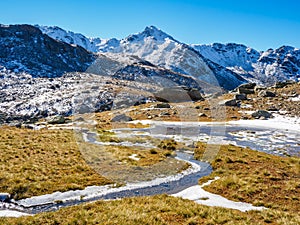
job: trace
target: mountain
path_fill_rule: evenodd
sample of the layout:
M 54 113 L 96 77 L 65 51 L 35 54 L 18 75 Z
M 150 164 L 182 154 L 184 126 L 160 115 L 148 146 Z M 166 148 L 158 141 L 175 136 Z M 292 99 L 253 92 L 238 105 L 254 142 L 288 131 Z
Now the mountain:
M 216 86 L 220 86 L 228 90 L 232 89 L 247 81 L 238 75 L 225 68 L 220 70 L 209 60 L 205 58 L 191 47 L 174 39 L 174 38 L 153 26 L 147 27 L 143 32 L 131 35 L 126 38 L 121 40 L 119 46 L 111 48 L 111 52 L 118 53 L 124 53 L 134 55 L 155 65 L 180 73 L 191 76 L 199 80 L 199 82 L 205 82 Z
M 293 47 L 283 46 L 275 50 L 271 49 L 261 52 L 247 46 L 233 43 L 225 44 L 216 43 L 208 45 L 187 45 L 176 40 L 171 36 L 153 26 L 149 26 L 143 31 L 139 33 L 131 35 L 121 40 L 114 39 L 87 38 L 80 34 L 76 34 L 72 32 L 68 32 L 56 27 L 40 27 L 41 30 L 53 38 L 71 44 L 75 44 L 83 47 L 92 52 L 104 52 L 133 54 L 156 65 L 181 73 L 193 76 L 207 82 L 214 84 L 218 84 L 222 87 L 229 90 L 244 82 L 254 82 L 262 84 L 271 84 L 277 81 L 292 80 L 300 80 L 299 50 Z
M 89 38 L 79 33 L 75 33 L 71 31 L 67 31 L 60 28 L 56 26 L 45 26 L 35 25 L 35 27 L 39 28 L 43 33 L 56 40 L 67 43 L 73 45 L 81 46 L 82 47 L 89 51 L 96 53 L 97 52 L 106 52 L 110 51 L 110 48 L 114 48 L 118 46 L 120 41 L 114 38 L 110 39 L 93 38 Z
M 40 29 L 30 25 L 12 25 L 8 26 L 4 25 L 0 25 L 0 64 L 3 69 L 16 72 L 26 72 L 37 77 L 52 77 L 61 76 L 64 72 L 79 71 L 85 71 L 95 58 L 94 54 L 79 46 L 72 46 L 63 42 L 58 41 L 49 37 L 41 32 Z
M 206 58 L 221 66 L 230 70 L 240 75 L 249 81 L 257 82 L 263 84 L 271 84 L 277 81 L 294 80 L 299 80 L 300 76 L 300 50 L 289 46 L 283 46 L 275 50 L 271 49 L 263 52 L 259 52 L 243 45 L 233 43 L 223 44 L 216 43 L 209 45 L 190 45 Z
M 225 68 L 220 69 L 189 46 L 176 40 L 172 37 L 154 26 L 145 27 L 145 30 L 139 33 L 131 35 L 121 40 L 113 39 L 103 40 L 99 39 L 87 38 L 80 34 L 76 34 L 72 32 L 62 30 L 61 28 L 55 27 L 39 27 L 44 33 L 58 40 L 84 47 L 88 50 L 97 53 L 97 52 L 106 53 L 108 52 L 121 54 L 134 55 L 155 65 L 179 73 L 192 76 L 199 80 L 199 82 L 204 82 L 230 90 L 247 81 L 237 74 Z

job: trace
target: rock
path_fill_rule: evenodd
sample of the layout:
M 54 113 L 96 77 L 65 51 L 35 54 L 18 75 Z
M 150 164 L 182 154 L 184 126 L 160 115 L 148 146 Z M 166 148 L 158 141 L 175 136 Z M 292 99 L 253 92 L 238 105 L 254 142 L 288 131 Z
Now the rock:
M 297 82 L 290 80 L 282 82 L 276 82 L 274 86 L 276 88 L 282 88 L 292 84 L 295 84 Z
M 195 101 L 204 100 L 204 98 L 203 98 L 198 90 L 193 88 L 179 87 L 173 87 L 169 88 L 165 88 L 162 90 L 153 94 L 156 100 L 163 102 L 182 102 Z
M 154 107 L 157 108 L 171 108 L 170 104 L 166 103 L 159 103 Z
M 245 94 L 236 94 L 235 97 L 236 100 L 247 100 L 247 95 Z
M 275 107 L 275 106 L 271 106 L 266 110 L 271 111 L 278 111 L 280 110 Z
M 35 125 L 33 124 L 22 124 L 21 126 L 22 128 L 34 130 L 35 129 Z
M 274 97 L 277 95 L 275 93 L 270 91 L 264 90 L 260 91 L 258 94 L 258 96 L 263 97 Z
M 254 89 L 249 89 L 242 87 L 238 87 L 237 91 L 238 91 L 239 94 L 254 94 L 255 93 Z
M 226 106 L 238 106 L 237 101 L 234 99 L 230 99 L 232 100 L 225 100 L 220 102 L 219 105 Z
M 190 88 L 192 89 L 188 90 L 188 92 L 187 92 L 190 97 L 192 101 L 203 101 L 204 99 L 201 94 L 199 90 L 195 88 Z
M 257 119 L 264 118 L 266 119 L 274 117 L 272 115 L 272 114 L 267 111 L 263 110 L 259 110 L 251 114 L 252 117 Z
M 238 87 L 236 88 L 238 89 L 236 89 L 239 94 L 253 94 L 255 93 L 254 88 L 256 87 L 256 83 L 245 83 L 247 84 L 243 84 Z
M 264 90 L 266 90 L 266 87 L 259 86 L 255 86 L 254 91 L 257 92 Z
M 0 202 L 9 202 L 9 201 L 11 197 L 9 193 L 0 193 Z
M 244 83 L 246 84 L 241 84 L 238 88 L 253 89 L 256 87 L 256 83 Z
M 119 114 L 121 115 L 118 115 L 111 119 L 111 122 L 128 122 L 133 120 L 132 118 L 124 114 Z
M 172 115 L 168 112 L 162 112 L 162 114 L 161 112 L 159 116 L 168 116 Z
M 197 116 L 202 117 L 207 117 L 207 115 L 203 113 L 199 113 L 199 115 Z
M 64 124 L 66 121 L 65 117 L 60 115 L 52 117 L 48 120 L 49 125 L 50 124 Z

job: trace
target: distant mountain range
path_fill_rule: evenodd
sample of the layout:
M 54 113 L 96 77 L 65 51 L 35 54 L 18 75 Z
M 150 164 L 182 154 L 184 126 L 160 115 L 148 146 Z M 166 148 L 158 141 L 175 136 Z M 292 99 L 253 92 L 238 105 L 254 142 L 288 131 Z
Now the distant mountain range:
M 281 80 L 300 80 L 300 50 L 289 46 L 283 46 L 275 50 L 271 49 L 263 52 L 259 52 L 249 47 L 240 44 L 228 43 L 230 44 L 191 45 L 179 42 L 169 35 L 154 26 L 146 27 L 144 31 L 129 36 L 121 40 L 115 39 L 88 38 L 81 34 L 67 31 L 55 26 L 51 27 L 44 26 L 18 25 L 0 25 L 0 71 L 11 71 L 16 73 L 25 72 L 37 77 L 56 77 L 72 71 L 83 72 L 87 70 L 91 73 L 100 73 L 112 76 L 120 70 L 129 69 L 129 73 L 144 74 L 149 77 L 149 70 L 156 71 L 158 76 L 164 76 L 169 79 L 165 74 L 172 75 L 172 81 L 179 85 L 185 85 L 193 80 L 221 87 L 227 90 L 231 90 L 243 83 L 254 82 L 261 84 L 270 84 Z M 126 79 L 124 73 L 121 79 Z M 134 73 L 131 67 L 135 66 Z
M 138 104 L 152 98 L 155 93 L 163 93 L 173 88 L 195 95 L 231 90 L 244 83 L 253 82 L 263 85 L 286 80 L 300 80 L 300 50 L 286 45 L 276 50 L 270 49 L 264 52 L 259 52 L 251 48 L 238 44 L 189 45 L 178 41 L 154 26 L 146 27 L 144 31 L 129 36 L 121 40 L 113 39 L 89 38 L 83 35 L 64 30 L 58 27 L 52 27 L 25 25 L 0 25 L 0 123 L 18 121 L 33 121 L 39 118 L 54 115 L 70 115 L 77 111 L 85 111 L 91 109 L 95 111 L 108 110 L 117 105 Z
M 224 77 L 231 80 L 235 84 L 240 83 L 242 79 L 252 82 L 265 83 L 273 83 L 277 81 L 290 80 L 300 80 L 300 50 L 290 46 L 283 46 L 277 49 L 270 49 L 260 52 L 254 49 L 241 44 L 237 44 L 233 43 L 225 44 L 216 43 L 208 45 L 189 45 L 179 42 L 169 35 L 154 26 L 146 27 L 145 30 L 137 34 L 133 34 L 122 40 L 112 39 L 88 38 L 80 34 L 66 31 L 58 27 L 53 27 L 37 26 L 46 34 L 55 39 L 71 44 L 81 46 L 92 52 L 102 52 L 125 53 L 135 55 L 156 65 L 164 67 L 182 73 L 191 75 L 200 79 L 209 81 L 210 72 L 213 72 L 219 82 L 218 76 Z M 231 84 L 227 88 L 231 89 Z M 232 74 L 228 70 L 233 72 Z

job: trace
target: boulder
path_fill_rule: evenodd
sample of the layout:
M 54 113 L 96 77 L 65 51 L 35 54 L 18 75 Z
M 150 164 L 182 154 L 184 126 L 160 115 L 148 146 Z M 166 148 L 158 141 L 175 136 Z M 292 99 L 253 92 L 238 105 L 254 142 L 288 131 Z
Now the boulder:
M 292 84 L 295 84 L 297 82 L 290 80 L 282 82 L 276 82 L 274 86 L 276 88 L 282 88 Z
M 172 115 L 168 112 L 162 112 L 162 114 L 161 112 L 159 116 L 168 116 Z
M 247 84 L 243 84 L 238 87 L 236 88 L 238 89 L 236 89 L 239 94 L 254 94 L 255 92 L 254 90 L 256 86 L 256 83 L 245 83 Z
M 111 122 L 128 122 L 133 120 L 132 118 L 124 114 L 119 114 L 121 115 L 118 115 L 111 119 Z
M 260 91 L 258 94 L 258 96 L 263 97 L 274 97 L 277 95 L 275 93 L 270 91 L 264 90 Z
M 255 86 L 254 91 L 257 92 L 264 90 L 266 90 L 266 87 L 260 86 Z
M 255 93 L 254 89 L 250 89 L 242 87 L 238 87 L 237 90 L 238 93 L 241 94 L 254 94 Z
M 204 99 L 201 94 L 199 90 L 195 88 L 190 88 L 192 89 L 188 90 L 188 92 L 187 92 L 190 97 L 192 101 L 203 101 Z
M 182 102 L 195 101 L 204 100 L 199 90 L 193 88 L 181 87 L 173 87 L 169 88 L 165 88 L 155 93 L 154 94 L 155 99 L 162 102 Z
M 219 105 L 224 106 L 238 106 L 238 104 L 236 100 L 237 99 L 231 99 L 229 100 L 224 100 L 219 103 Z
M 236 94 L 235 97 L 236 100 L 247 100 L 247 95 L 245 94 Z
M 64 124 L 66 121 L 65 117 L 60 115 L 52 117 L 48 120 L 49 125 L 50 124 Z
M 263 110 L 259 110 L 257 111 L 251 114 L 253 115 L 250 115 L 254 118 L 258 119 L 262 118 L 266 119 L 274 117 L 272 115 L 272 114 L 267 111 Z
M 171 108 L 170 104 L 166 103 L 156 103 L 158 104 L 154 107 L 157 108 Z
M 271 111 L 279 111 L 279 109 L 274 106 L 271 106 L 266 110 Z
M 253 89 L 256 87 L 256 83 L 247 83 L 243 84 L 242 83 L 239 87 L 238 85 L 238 88 Z

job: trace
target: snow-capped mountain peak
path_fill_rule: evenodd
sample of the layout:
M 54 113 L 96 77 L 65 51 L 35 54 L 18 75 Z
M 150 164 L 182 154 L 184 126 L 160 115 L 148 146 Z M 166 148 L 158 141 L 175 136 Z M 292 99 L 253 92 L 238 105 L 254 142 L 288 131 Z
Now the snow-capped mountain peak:
M 283 46 L 277 49 L 271 49 L 261 52 L 242 44 L 231 43 L 225 44 L 217 43 L 211 44 L 191 45 L 187 45 L 176 40 L 171 36 L 155 26 L 148 26 L 142 31 L 138 33 L 130 35 L 122 40 L 114 39 L 88 38 L 83 35 L 64 30 L 58 27 L 48 27 L 38 26 L 42 32 L 55 39 L 69 44 L 78 45 L 90 51 L 97 53 L 121 53 L 136 56 L 153 64 L 176 72 L 193 76 L 206 81 L 211 82 L 211 77 L 217 74 L 222 77 L 222 85 L 232 83 L 226 89 L 231 88 L 244 81 L 240 78 L 245 78 L 248 82 L 267 83 L 272 83 L 278 80 L 282 80 L 291 79 L 295 80 L 299 79 L 300 73 L 300 50 L 290 46 Z M 220 77 L 218 79 L 220 84 Z M 235 82 L 230 81 L 235 80 Z
M 141 41 L 145 39 L 152 39 L 156 41 L 164 41 L 167 39 L 169 39 L 175 41 L 175 39 L 166 33 L 154 26 L 147 26 L 144 30 L 144 31 L 134 34 L 130 35 L 126 38 L 122 40 L 123 43 L 128 42 L 137 42 Z

